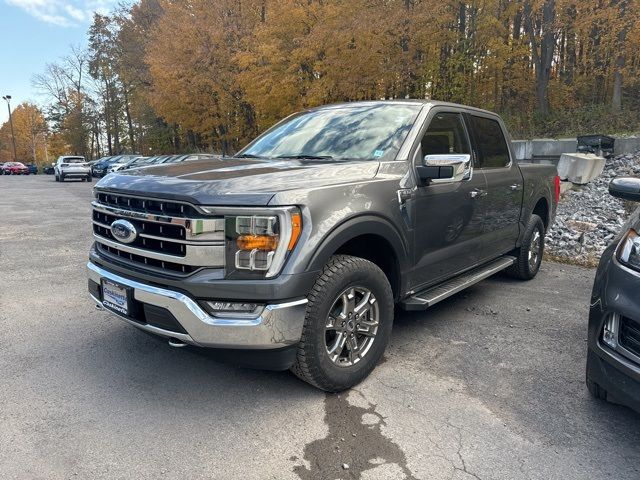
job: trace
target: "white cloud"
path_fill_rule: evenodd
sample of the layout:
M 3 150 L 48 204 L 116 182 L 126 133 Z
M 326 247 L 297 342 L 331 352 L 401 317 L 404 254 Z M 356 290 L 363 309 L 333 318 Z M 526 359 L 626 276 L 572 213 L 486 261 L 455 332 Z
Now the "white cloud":
M 20 8 L 32 16 L 44 22 L 65 27 L 77 25 L 90 22 L 94 12 L 98 12 L 104 14 L 108 12 L 111 6 L 115 4 L 117 0 L 90 0 L 86 1 L 76 0 L 4 0 L 8 4 Z

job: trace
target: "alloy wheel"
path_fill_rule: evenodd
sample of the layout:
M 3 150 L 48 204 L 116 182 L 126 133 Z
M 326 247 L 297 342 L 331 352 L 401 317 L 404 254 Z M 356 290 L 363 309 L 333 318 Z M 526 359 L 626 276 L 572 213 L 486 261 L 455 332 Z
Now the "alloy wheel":
M 336 299 L 330 309 L 325 328 L 325 340 L 326 352 L 333 363 L 341 367 L 349 367 L 359 362 L 369 352 L 377 334 L 379 323 L 379 310 L 376 298 L 368 288 L 360 286 L 346 288 Z
M 536 269 L 541 253 L 542 245 L 540 232 L 536 229 L 533 235 L 530 245 L 528 255 L 528 259 L 529 267 L 532 271 Z

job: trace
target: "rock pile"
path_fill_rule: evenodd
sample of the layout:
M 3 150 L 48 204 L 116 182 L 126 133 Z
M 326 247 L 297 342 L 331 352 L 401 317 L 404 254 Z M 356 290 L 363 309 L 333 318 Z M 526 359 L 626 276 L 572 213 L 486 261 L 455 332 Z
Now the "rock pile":
M 630 214 L 635 208 L 635 204 L 617 199 L 608 194 L 608 185 L 612 179 L 621 176 L 640 176 L 640 151 L 633 154 L 623 154 L 607 160 L 603 173 L 589 184 L 582 186 L 575 186 L 564 194 L 559 204 L 556 219 L 546 238 L 546 252 L 559 259 L 579 264 L 594 265 L 602 252 L 618 232 Z

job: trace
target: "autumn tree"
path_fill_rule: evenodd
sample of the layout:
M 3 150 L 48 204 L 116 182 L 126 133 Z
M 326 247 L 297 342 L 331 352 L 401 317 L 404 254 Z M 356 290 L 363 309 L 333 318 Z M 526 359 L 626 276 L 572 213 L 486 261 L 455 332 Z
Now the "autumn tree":
M 35 105 L 28 102 L 23 102 L 13 109 L 12 116 L 16 146 L 16 152 L 18 161 L 30 162 L 40 162 L 45 160 L 45 154 L 46 137 L 48 130 L 44 115 L 40 109 Z M 3 140 L 0 143 L 0 158 L 5 159 L 13 159 L 13 153 L 11 143 L 11 132 L 8 120 L 0 128 L 0 138 Z

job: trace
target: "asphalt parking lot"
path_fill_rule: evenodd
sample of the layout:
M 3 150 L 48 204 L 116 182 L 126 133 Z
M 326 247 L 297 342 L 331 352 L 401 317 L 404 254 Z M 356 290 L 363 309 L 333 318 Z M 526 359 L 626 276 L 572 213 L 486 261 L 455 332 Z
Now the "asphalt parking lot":
M 236 368 L 195 350 L 175 349 L 95 309 L 86 292 L 85 262 L 91 241 L 90 214 L 91 184 L 76 182 L 55 183 L 52 176 L 0 177 L 0 390 L 0 477 L 10 479 L 160 479 L 493 479 L 640 479 L 640 416 L 626 408 L 592 400 L 584 386 L 587 310 L 594 270 L 545 262 L 537 278 L 525 284 L 497 275 L 425 312 L 397 314 L 391 346 L 375 372 L 357 388 L 339 395 L 327 395 L 304 384 L 287 372 L 265 372 Z

